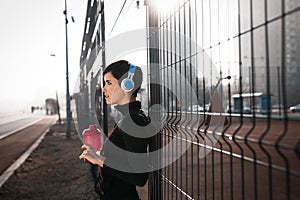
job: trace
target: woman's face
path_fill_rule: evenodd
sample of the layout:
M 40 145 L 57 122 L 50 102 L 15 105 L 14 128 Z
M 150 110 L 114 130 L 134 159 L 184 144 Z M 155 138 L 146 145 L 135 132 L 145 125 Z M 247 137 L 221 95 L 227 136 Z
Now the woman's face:
M 102 90 L 106 100 L 106 103 L 110 105 L 115 104 L 122 105 L 126 103 L 128 103 L 127 92 L 126 92 L 123 90 L 122 89 L 118 83 L 118 80 L 113 76 L 111 72 L 109 72 L 104 75 L 104 80 L 105 84 Z

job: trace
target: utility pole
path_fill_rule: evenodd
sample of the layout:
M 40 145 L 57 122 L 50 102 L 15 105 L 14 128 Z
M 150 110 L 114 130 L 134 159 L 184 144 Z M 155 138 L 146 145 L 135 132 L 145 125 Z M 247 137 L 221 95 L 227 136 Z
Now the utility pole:
M 59 124 L 61 124 L 61 119 L 60 112 L 60 108 L 59 104 L 57 90 L 56 93 L 56 97 L 57 109 L 59 121 Z
M 69 79 L 68 62 L 68 34 L 67 27 L 68 23 L 67 12 L 67 1 L 65 0 L 65 9 L 63 13 L 65 16 L 65 29 L 66 47 L 66 113 L 66 138 L 70 138 L 71 128 L 71 119 L 70 106 L 70 102 L 69 85 Z

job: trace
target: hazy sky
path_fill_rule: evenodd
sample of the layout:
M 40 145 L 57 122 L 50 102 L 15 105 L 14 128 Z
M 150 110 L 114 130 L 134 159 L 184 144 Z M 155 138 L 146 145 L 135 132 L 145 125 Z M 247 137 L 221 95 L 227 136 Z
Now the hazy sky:
M 22 109 L 29 109 L 31 105 L 41 106 L 44 102 L 45 98 L 50 97 L 55 98 L 55 92 L 57 91 L 60 98 L 64 98 L 66 81 L 65 70 L 65 22 L 63 13 L 64 9 L 64 0 L 0 0 L 0 23 L 1 27 L 0 48 L 1 63 L 0 72 L 0 112 L 12 111 Z M 79 61 L 86 11 L 87 0 L 68 0 L 68 12 L 69 20 L 68 30 L 69 42 L 69 59 L 70 93 L 72 93 L 75 81 L 79 71 Z M 71 23 L 71 16 L 75 17 L 75 23 Z M 54 53 L 56 56 L 49 56 Z

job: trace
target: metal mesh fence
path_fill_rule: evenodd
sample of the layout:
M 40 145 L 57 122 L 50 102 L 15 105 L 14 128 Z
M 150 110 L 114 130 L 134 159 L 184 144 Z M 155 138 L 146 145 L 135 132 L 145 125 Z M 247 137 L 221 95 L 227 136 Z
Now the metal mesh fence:
M 148 26 L 154 27 L 148 34 L 149 81 L 159 83 L 160 87 L 150 86 L 150 106 L 158 103 L 163 106 L 156 110 L 160 114 L 159 119 L 163 126 L 162 132 L 156 142 L 157 148 L 166 147 L 162 154 L 162 163 L 170 163 L 156 173 L 158 181 L 149 190 L 162 191 L 161 195 L 153 195 L 152 199 L 299 199 L 300 172 L 299 125 L 300 114 L 291 111 L 289 107 L 300 102 L 299 87 L 299 44 L 300 39 L 299 28 L 299 1 L 242 0 L 191 0 L 181 1 L 177 0 L 164 7 L 162 1 L 155 5 L 156 1 L 148 1 Z

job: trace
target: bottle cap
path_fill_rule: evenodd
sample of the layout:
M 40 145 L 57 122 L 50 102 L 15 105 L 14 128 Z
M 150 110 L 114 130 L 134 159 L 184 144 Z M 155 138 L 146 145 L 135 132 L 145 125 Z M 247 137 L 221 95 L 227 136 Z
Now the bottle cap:
M 97 128 L 95 124 L 91 124 L 90 126 L 89 124 L 89 129 L 92 130 L 96 130 Z

